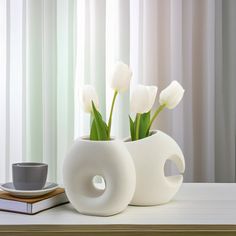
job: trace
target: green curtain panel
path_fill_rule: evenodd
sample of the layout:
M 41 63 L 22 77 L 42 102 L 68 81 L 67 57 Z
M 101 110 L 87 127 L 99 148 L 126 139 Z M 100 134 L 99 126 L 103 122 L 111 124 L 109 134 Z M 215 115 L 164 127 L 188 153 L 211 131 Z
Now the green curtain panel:
M 4 103 L 1 101 L 1 117 L 5 116 L 1 122 L 1 128 L 5 128 L 5 132 L 1 129 L 5 136 L 1 144 L 1 168 L 1 182 L 5 180 L 11 179 L 11 163 L 23 161 L 45 162 L 49 164 L 49 180 L 61 182 L 61 166 L 66 152 L 74 137 L 74 104 L 75 52 L 75 19 L 76 9 L 74 1 L 58 0 L 42 1 L 44 0 L 14 1 L 1 1 L 1 10 L 5 14 L 1 14 L 1 22 L 4 22 L 1 37 L 1 41 L 5 37 L 2 48 L 5 50 L 3 61 L 5 65 L 5 78 L 1 76 L 5 84 L 1 84 L 1 93 L 4 89 Z

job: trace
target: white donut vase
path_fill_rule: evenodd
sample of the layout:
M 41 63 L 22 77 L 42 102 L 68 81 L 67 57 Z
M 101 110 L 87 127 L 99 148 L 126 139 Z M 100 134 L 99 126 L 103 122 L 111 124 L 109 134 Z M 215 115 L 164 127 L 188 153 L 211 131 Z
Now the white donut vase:
M 117 140 L 105 141 L 91 141 L 86 138 L 79 138 L 74 143 L 70 149 L 64 161 L 63 168 L 63 181 L 66 193 L 70 202 L 77 211 L 83 214 L 102 216 L 108 216 L 116 214 L 124 210 L 132 199 L 135 188 L 136 177 L 134 165 L 132 159 L 123 142 Z M 93 181 L 92 182 L 94 176 L 102 176 L 105 182 L 105 190 L 102 190 L 95 187 Z
M 132 199 L 130 203 L 132 205 L 139 205 L 143 206 L 163 204 L 169 202 L 174 196 L 179 189 L 183 181 L 183 176 L 181 175 L 170 176 L 166 177 L 164 171 L 164 166 L 166 161 L 169 160 L 173 161 L 176 165 L 180 173 L 183 173 L 185 169 L 185 163 L 183 154 L 180 148 L 176 142 L 169 136 L 161 131 L 157 130 L 156 131 L 152 131 L 152 135 L 143 139 L 131 142 L 129 138 L 125 139 L 124 142 L 132 157 L 135 165 L 136 173 L 136 187 L 135 192 Z

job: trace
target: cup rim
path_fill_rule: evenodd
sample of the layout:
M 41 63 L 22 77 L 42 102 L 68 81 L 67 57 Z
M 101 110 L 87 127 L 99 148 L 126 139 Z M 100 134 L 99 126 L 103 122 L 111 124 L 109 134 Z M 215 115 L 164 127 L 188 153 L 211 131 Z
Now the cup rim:
M 48 164 L 44 163 L 34 162 L 19 162 L 17 163 L 13 163 L 12 166 L 20 168 L 37 168 L 46 166 L 47 168 Z

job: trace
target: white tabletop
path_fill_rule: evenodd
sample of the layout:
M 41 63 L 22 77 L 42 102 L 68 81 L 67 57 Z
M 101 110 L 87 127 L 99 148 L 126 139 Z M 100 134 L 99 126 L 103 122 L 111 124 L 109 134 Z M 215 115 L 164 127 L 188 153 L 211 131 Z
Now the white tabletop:
M 150 225 L 181 224 L 185 225 L 188 224 L 236 224 L 236 184 L 194 183 L 184 183 L 175 197 L 170 203 L 164 205 L 151 207 L 139 207 L 129 206 L 123 213 L 109 217 L 98 217 L 81 215 L 69 204 L 57 207 L 31 216 L 20 214 L 0 211 L 0 225 L 41 225 L 39 224 L 48 225 L 83 225 L 122 224 L 135 224 Z

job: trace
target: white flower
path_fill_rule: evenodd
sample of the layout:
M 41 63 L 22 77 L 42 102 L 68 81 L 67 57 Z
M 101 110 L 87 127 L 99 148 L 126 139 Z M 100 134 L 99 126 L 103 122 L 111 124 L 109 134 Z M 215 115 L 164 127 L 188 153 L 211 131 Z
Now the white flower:
M 113 71 L 111 83 L 111 87 L 116 91 L 118 92 L 122 92 L 126 91 L 129 87 L 130 81 L 132 76 L 132 72 L 128 66 L 122 62 L 117 62 L 117 63 Z
M 168 109 L 172 109 L 176 107 L 181 100 L 183 96 L 184 92 L 184 90 L 182 86 L 176 81 L 172 81 L 170 85 L 165 88 L 165 89 L 161 91 L 160 95 L 159 100 L 160 105 L 165 105 Z
M 130 103 L 131 112 L 138 113 L 145 113 L 150 111 L 154 103 L 156 97 L 157 91 L 158 88 L 155 86 L 150 86 L 138 85 L 133 91 L 131 96 Z
M 79 93 L 80 97 L 80 101 L 84 111 L 88 113 L 91 113 L 92 111 L 92 100 L 96 108 L 98 108 L 98 97 L 96 91 L 94 87 L 90 85 L 86 85 L 81 88 Z

